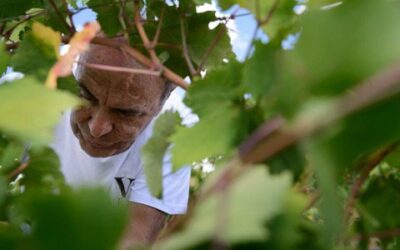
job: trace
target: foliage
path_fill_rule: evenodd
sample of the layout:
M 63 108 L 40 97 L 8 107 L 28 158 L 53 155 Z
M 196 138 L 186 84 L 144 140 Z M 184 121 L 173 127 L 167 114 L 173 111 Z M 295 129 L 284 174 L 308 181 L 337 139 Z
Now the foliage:
M 206 175 L 199 170 L 193 171 L 196 185 L 187 217 L 167 228 L 165 235 L 155 244 L 156 249 L 367 249 L 377 245 L 382 249 L 399 249 L 400 223 L 397 217 L 400 201 L 400 152 L 397 147 L 400 136 L 399 76 L 400 32 L 397 26 L 400 20 L 400 2 L 396 0 L 315 0 L 305 1 L 285 0 L 267 1 L 219 0 L 217 10 L 229 10 L 230 15 L 211 11 L 198 13 L 196 8 L 213 0 L 168 1 L 154 0 L 141 1 L 87 0 L 2 0 L 0 4 L 0 75 L 10 67 L 24 74 L 24 78 L 0 84 L 0 247 L 6 249 L 116 249 L 127 219 L 126 208 L 108 196 L 102 189 L 70 189 L 65 183 L 56 153 L 47 147 L 61 112 L 80 104 L 73 76 L 57 79 L 57 89 L 51 90 L 44 85 L 50 70 L 59 59 L 59 45 L 70 41 L 76 30 L 72 17 L 87 7 L 96 12 L 103 34 L 91 42 L 112 45 L 108 37 L 126 37 L 130 45 L 120 47 L 126 54 L 142 62 L 147 69 L 160 73 L 170 81 L 187 90 L 184 102 L 201 120 L 197 123 L 186 127 L 177 113 L 167 112 L 155 120 L 153 136 L 142 149 L 144 171 L 150 191 L 159 198 L 162 193 L 162 162 L 171 155 L 174 172 L 184 165 L 199 165 L 210 161 L 216 170 Z M 244 62 L 237 62 L 230 46 L 228 27 L 242 16 L 237 11 L 239 7 L 247 9 L 245 15 L 257 19 L 257 28 L 268 35 L 268 43 L 258 41 L 256 31 Z M 284 50 L 281 45 L 289 36 L 299 34 L 299 40 L 292 50 Z M 307 8 L 304 14 L 295 14 L 296 4 Z

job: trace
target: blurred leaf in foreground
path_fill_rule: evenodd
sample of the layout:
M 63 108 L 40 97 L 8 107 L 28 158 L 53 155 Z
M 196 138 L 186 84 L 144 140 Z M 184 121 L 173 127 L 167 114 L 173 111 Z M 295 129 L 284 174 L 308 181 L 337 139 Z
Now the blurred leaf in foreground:
M 20 80 L 15 81 L 11 83 L 0 86 L 0 116 L 8 119 L 0 119 L 0 128 L 6 132 L 19 137 L 23 140 L 30 140 L 35 143 L 47 143 L 51 140 L 53 132 L 53 126 L 55 126 L 62 112 L 67 109 L 79 104 L 80 102 L 78 98 L 64 92 L 50 90 L 39 84 L 37 79 L 27 77 Z
M 169 111 L 162 114 L 155 122 L 153 130 L 154 131 L 152 137 L 148 141 L 142 148 L 142 154 L 143 166 L 146 177 L 147 184 L 151 193 L 157 197 L 162 197 L 162 172 L 163 160 L 167 150 L 170 144 L 169 140 L 169 136 L 175 132 L 176 126 L 181 123 L 181 119 L 178 113 Z
M 84 250 L 91 249 L 104 250 L 115 249 L 118 242 L 123 232 L 124 226 L 127 220 L 127 208 L 114 200 L 112 200 L 107 192 L 101 189 L 80 189 L 75 191 L 56 195 L 44 195 L 38 192 L 26 197 L 19 204 L 18 209 L 28 217 L 33 222 L 32 227 L 32 231 L 29 236 L 30 246 L 34 249 L 52 250 L 57 249 Z
M 196 208 L 190 222 L 185 231 L 177 234 L 162 243 L 156 248 L 165 250 L 170 249 L 186 249 L 190 246 L 194 246 L 206 241 L 212 241 L 217 233 L 221 240 L 225 241 L 230 245 L 241 242 L 263 240 L 269 238 L 269 231 L 264 225 L 282 212 L 290 193 L 291 179 L 290 174 L 286 173 L 272 176 L 268 174 L 265 167 L 255 167 L 251 169 L 239 179 L 222 195 L 217 192 L 214 193 L 200 204 Z
M 30 75 L 37 77 L 39 81 L 44 83 L 50 69 L 57 60 L 59 56 L 59 50 L 61 43 L 61 37 L 59 33 L 39 23 L 34 23 L 32 27 L 32 33 L 27 34 L 16 51 L 15 55 L 11 59 L 11 66 L 13 66 L 15 70 Z

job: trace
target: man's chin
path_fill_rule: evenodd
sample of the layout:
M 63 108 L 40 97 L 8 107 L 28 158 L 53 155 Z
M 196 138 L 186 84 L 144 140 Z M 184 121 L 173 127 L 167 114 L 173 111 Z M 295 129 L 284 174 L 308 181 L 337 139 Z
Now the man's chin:
M 127 148 L 123 149 L 117 148 L 115 147 L 103 148 L 92 146 L 88 143 L 83 142 L 80 142 L 81 147 L 89 156 L 97 158 L 102 157 L 109 157 L 123 152 L 127 150 Z

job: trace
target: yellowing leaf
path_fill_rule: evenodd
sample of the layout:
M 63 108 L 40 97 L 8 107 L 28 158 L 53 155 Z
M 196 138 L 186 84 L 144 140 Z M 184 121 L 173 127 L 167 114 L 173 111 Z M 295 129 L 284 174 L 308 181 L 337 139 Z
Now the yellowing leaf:
M 52 89 L 56 88 L 57 84 L 57 78 L 60 76 L 69 76 L 72 72 L 72 67 L 78 55 L 88 49 L 90 41 L 94 38 L 98 31 L 100 31 L 100 25 L 96 22 L 92 22 L 85 25 L 83 30 L 79 32 L 75 33 L 75 34 L 71 39 L 69 43 L 70 47 L 67 53 L 61 57 L 58 61 L 52 68 L 49 73 L 48 77 L 46 81 L 46 86 Z
M 34 37 L 38 39 L 51 46 L 54 50 L 55 54 L 59 57 L 59 51 L 61 44 L 61 37 L 59 32 L 57 32 L 50 28 L 43 25 L 43 24 L 35 22 L 32 26 L 32 29 Z

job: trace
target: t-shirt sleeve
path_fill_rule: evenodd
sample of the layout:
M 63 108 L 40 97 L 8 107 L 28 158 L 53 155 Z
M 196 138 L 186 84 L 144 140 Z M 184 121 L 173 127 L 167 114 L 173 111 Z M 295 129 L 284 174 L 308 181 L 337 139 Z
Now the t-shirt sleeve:
M 190 175 L 191 170 L 189 166 L 182 168 L 175 172 L 172 172 L 172 167 L 170 159 L 170 154 L 166 154 L 163 161 L 163 195 L 161 200 L 151 195 L 148 189 L 143 169 L 141 169 L 131 188 L 128 199 L 132 202 L 144 204 L 155 208 L 169 214 L 184 214 L 187 209 L 189 195 Z

